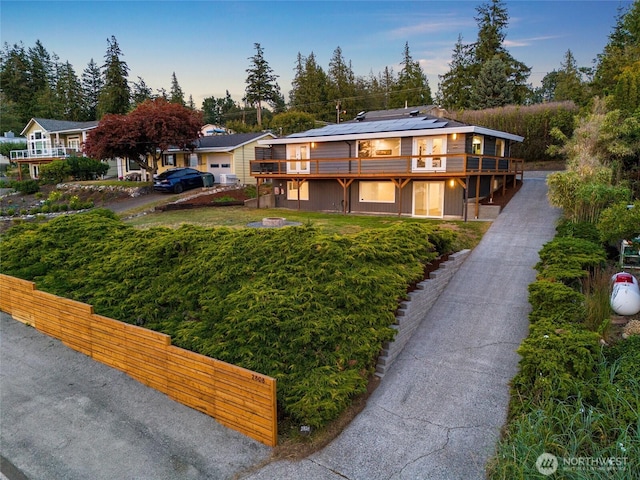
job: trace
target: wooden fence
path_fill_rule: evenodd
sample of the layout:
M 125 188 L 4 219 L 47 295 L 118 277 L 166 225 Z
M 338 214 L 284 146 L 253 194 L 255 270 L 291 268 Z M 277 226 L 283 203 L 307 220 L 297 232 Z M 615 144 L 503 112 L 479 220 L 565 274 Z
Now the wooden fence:
M 276 446 L 277 439 L 276 379 L 171 345 L 170 336 L 94 314 L 92 306 L 36 290 L 35 283 L 0 274 L 0 310 L 48 335 L 58 339 L 70 348 L 83 353 L 102 363 L 122 371 L 144 384 L 166 394 L 174 400 L 213 417 L 222 424 L 270 446 Z

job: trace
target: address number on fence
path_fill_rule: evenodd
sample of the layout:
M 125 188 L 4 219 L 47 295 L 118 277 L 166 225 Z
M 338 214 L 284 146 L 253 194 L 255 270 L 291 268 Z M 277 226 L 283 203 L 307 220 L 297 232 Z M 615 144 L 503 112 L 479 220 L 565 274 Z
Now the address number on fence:
M 266 379 L 265 378 L 258 375 L 252 374 L 252 380 L 257 382 L 265 384 L 266 383 Z

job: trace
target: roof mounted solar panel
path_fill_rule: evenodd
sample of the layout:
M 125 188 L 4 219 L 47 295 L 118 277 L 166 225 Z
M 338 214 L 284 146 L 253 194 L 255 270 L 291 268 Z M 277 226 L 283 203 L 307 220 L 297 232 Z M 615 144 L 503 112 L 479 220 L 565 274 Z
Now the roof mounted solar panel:
M 300 138 L 343 135 L 356 134 L 377 133 L 401 131 L 430 129 L 441 128 L 447 126 L 448 122 L 441 119 L 425 118 L 408 118 L 410 119 L 390 120 L 350 123 L 337 124 L 292 134 L 286 138 Z

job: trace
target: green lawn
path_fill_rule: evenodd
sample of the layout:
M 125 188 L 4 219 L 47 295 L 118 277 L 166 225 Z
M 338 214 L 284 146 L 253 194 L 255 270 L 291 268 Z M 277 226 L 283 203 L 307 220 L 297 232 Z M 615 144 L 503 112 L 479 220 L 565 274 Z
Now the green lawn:
M 248 224 L 255 222 L 261 222 L 264 217 L 282 217 L 289 221 L 312 225 L 330 234 L 336 233 L 341 234 L 355 233 L 372 228 L 382 228 L 405 223 L 422 223 L 440 226 L 457 232 L 456 249 L 473 248 L 479 241 L 490 225 L 490 222 L 417 219 L 392 215 L 387 216 L 308 212 L 282 209 L 256 209 L 240 206 L 232 207 L 203 208 L 153 213 L 128 219 L 125 223 L 141 228 L 161 226 L 176 228 L 184 224 L 191 224 L 207 227 L 247 228 Z

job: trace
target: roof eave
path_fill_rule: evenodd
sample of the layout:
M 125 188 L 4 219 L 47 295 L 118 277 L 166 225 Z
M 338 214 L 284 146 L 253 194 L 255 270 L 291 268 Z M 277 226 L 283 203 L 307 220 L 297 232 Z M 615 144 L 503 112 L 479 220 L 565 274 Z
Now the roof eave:
M 353 134 L 322 136 L 299 137 L 291 138 L 275 138 L 271 140 L 262 140 L 258 141 L 258 145 L 269 145 L 298 144 L 314 142 L 325 142 L 348 141 L 400 137 L 434 136 L 458 133 L 476 133 L 498 137 L 514 141 L 522 142 L 525 138 L 520 136 L 486 128 L 470 125 L 472 126 L 460 126 L 418 130 L 407 130 L 392 132 L 382 132 Z

